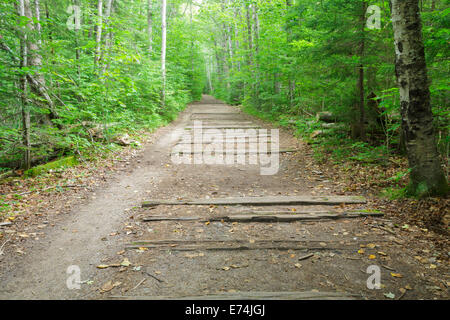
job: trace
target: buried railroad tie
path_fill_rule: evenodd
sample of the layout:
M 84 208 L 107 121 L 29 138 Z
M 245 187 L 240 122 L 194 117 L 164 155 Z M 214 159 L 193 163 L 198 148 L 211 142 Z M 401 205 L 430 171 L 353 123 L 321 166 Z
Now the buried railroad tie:
M 154 199 L 145 201 L 142 203 L 142 207 L 151 207 L 161 205 L 336 205 L 344 203 L 347 204 L 364 204 L 367 202 L 365 198 L 360 196 L 265 196 L 263 197 L 250 197 L 228 198 L 196 199 L 176 200 L 178 199 Z

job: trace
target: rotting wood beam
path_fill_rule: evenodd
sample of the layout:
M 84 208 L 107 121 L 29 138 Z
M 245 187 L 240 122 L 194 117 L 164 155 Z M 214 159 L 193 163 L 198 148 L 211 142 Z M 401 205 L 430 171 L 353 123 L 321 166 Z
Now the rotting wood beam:
M 358 196 L 266 196 L 264 197 L 251 197 L 229 198 L 197 199 L 187 199 L 183 200 L 169 199 L 153 199 L 142 202 L 142 207 L 149 207 L 161 205 L 329 205 L 350 204 L 364 204 L 368 201 L 364 197 Z

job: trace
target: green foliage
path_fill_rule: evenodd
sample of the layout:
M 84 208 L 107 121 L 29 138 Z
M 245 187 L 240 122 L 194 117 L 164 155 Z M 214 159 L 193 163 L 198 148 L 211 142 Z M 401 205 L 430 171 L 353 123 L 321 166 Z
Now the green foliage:
M 166 105 L 161 108 L 161 91 L 162 87 L 160 53 L 161 42 L 160 21 L 160 7 L 155 0 L 153 4 L 153 52 L 148 52 L 149 42 L 147 31 L 147 0 L 131 0 L 115 1 L 111 17 L 103 19 L 102 31 L 101 58 L 98 66 L 94 64 L 97 11 L 91 0 L 80 0 L 82 29 L 77 32 L 68 28 L 67 23 L 70 15 L 66 11 L 73 1 L 63 0 L 49 3 L 41 2 L 41 34 L 42 46 L 38 53 L 42 58 L 42 67 L 19 68 L 13 57 L 20 57 L 20 34 L 19 25 L 28 28 L 29 18 L 18 19 L 13 1 L 0 2 L 0 40 L 10 48 L 14 56 L 4 50 L 0 50 L 0 151 L 0 167 L 20 167 L 23 161 L 21 99 L 21 93 L 17 85 L 21 76 L 27 73 L 42 75 L 59 117 L 50 120 L 47 100 L 37 93 L 28 90 L 31 130 L 31 152 L 34 163 L 43 163 L 57 156 L 96 153 L 101 150 L 112 148 L 111 143 L 116 135 L 126 132 L 132 133 L 141 130 L 152 130 L 175 119 L 177 115 L 189 102 L 200 99 L 205 83 L 205 65 L 200 41 L 197 37 L 198 31 L 187 15 L 183 15 L 181 9 L 185 1 L 178 0 L 171 2 L 169 9 L 169 25 L 167 39 L 167 58 Z M 27 36 L 35 42 L 39 36 L 36 31 L 27 29 Z

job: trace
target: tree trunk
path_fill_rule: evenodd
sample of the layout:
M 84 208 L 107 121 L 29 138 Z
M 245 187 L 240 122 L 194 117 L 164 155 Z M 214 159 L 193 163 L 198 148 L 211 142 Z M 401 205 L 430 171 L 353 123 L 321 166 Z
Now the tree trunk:
M 76 45 L 75 52 L 75 56 L 76 60 L 77 70 L 78 81 L 82 80 L 81 79 L 80 59 L 81 57 L 79 45 L 79 34 L 80 28 L 79 30 L 78 23 L 82 24 L 81 23 L 81 21 L 75 21 L 79 18 L 77 17 L 73 18 L 75 19 L 74 23 L 75 27 L 74 31 L 75 33 L 75 47 Z M 79 8 L 81 8 L 80 0 L 74 0 L 73 4 Z
M 396 58 L 396 72 L 400 93 L 402 121 L 402 129 L 404 133 L 407 153 L 411 171 L 408 189 L 409 193 L 420 197 L 438 195 L 446 195 L 448 191 L 448 184 L 441 166 L 437 149 L 433 124 L 433 115 L 431 110 L 429 84 L 425 59 L 421 20 L 419 12 L 418 0 L 391 0 Z
M 360 32 L 360 43 L 359 54 L 361 62 L 359 66 L 358 90 L 359 92 L 359 133 L 361 140 L 366 140 L 365 127 L 365 103 L 364 80 L 364 65 L 362 61 L 364 57 L 365 49 L 365 36 L 364 31 L 366 22 L 365 17 L 366 12 L 367 8 L 367 4 L 366 1 L 362 1 L 361 7 L 360 24 L 361 29 Z
M 252 7 L 253 11 L 254 29 L 253 27 L 254 38 L 255 56 L 254 60 L 255 70 L 255 87 L 254 91 L 255 97 L 255 104 L 258 109 L 260 104 L 259 101 L 260 79 L 259 68 L 259 45 L 260 27 L 259 20 L 257 3 L 254 3 Z
M 37 31 L 37 24 L 33 24 L 34 19 L 30 2 L 30 0 L 23 0 L 24 8 L 24 15 L 30 20 L 26 28 L 32 37 L 28 36 L 26 38 L 27 44 L 27 67 L 34 67 L 34 75 L 27 74 L 27 78 L 31 89 L 38 95 L 39 95 L 47 101 L 47 106 L 49 111 L 49 115 L 45 115 L 45 119 L 48 125 L 52 124 L 51 120 L 59 117 L 52 100 L 48 92 L 44 76 L 39 72 L 42 66 L 42 57 L 40 53 L 40 47 L 38 44 L 39 34 Z M 42 105 L 41 101 L 35 100 L 36 104 Z M 40 12 L 39 8 L 34 12 Z
M 23 164 L 23 168 L 26 170 L 30 169 L 31 165 L 31 152 L 30 129 L 30 114 L 28 106 L 27 97 L 27 79 L 26 75 L 22 75 L 20 81 L 21 99 L 22 131 L 22 139 L 24 150 Z M 28 59 L 27 34 L 24 26 L 20 30 L 20 38 L 21 57 L 20 64 L 21 68 L 26 68 L 28 65 Z M 30 5 L 24 1 L 26 0 L 19 0 L 18 5 L 18 13 L 19 17 L 26 17 L 26 4 Z
M 112 7 L 114 3 L 114 0 L 106 0 L 106 8 L 104 16 L 105 26 L 106 27 L 105 34 L 105 47 L 101 55 L 102 56 L 101 60 L 103 61 L 101 75 L 103 75 L 108 68 L 109 66 L 109 59 L 110 51 L 112 44 L 112 34 L 110 22 L 112 13 Z
M 248 64 L 249 66 L 253 65 L 253 43 L 252 26 L 250 14 L 251 6 L 250 4 L 247 5 L 246 16 L 247 25 L 248 39 Z
M 147 31 L 148 35 L 149 43 L 148 51 L 150 56 L 151 56 L 153 49 L 153 0 L 146 0 L 148 1 L 147 6 L 147 11 L 148 9 L 147 16 Z
M 97 7 L 96 31 L 96 45 L 94 61 L 94 65 L 95 67 L 99 65 L 101 54 L 101 43 L 102 35 L 103 15 L 103 0 L 98 0 Z
M 295 93 L 295 79 L 292 78 L 292 74 L 293 73 L 289 72 L 288 80 L 289 100 L 290 107 L 294 106 L 293 105 L 293 101 Z M 288 47 L 292 41 L 292 30 L 288 20 L 286 22 L 287 37 L 287 41 Z M 292 0 L 286 0 L 287 11 L 289 14 L 289 11 L 292 6 Z M 288 62 L 289 66 L 290 65 L 292 63 Z M 292 67 L 288 68 L 291 69 L 291 68 Z M 279 83 L 278 86 L 279 88 Z
M 34 0 L 35 10 L 35 14 L 36 22 L 35 26 L 37 33 L 37 41 L 39 48 L 42 46 L 41 33 L 40 14 L 40 4 L 39 0 Z
M 162 28 L 162 33 L 161 56 L 161 67 L 162 81 L 161 102 L 163 107 L 165 106 L 166 94 L 166 47 L 167 27 L 166 23 L 167 11 L 167 0 L 162 0 L 161 20 Z

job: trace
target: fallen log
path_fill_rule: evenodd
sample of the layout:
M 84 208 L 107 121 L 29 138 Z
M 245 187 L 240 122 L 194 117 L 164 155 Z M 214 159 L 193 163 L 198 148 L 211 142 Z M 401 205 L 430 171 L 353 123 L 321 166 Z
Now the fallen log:
M 335 115 L 331 112 L 326 111 L 324 112 L 318 112 L 316 116 L 317 120 L 330 123 L 337 122 L 337 119 Z

